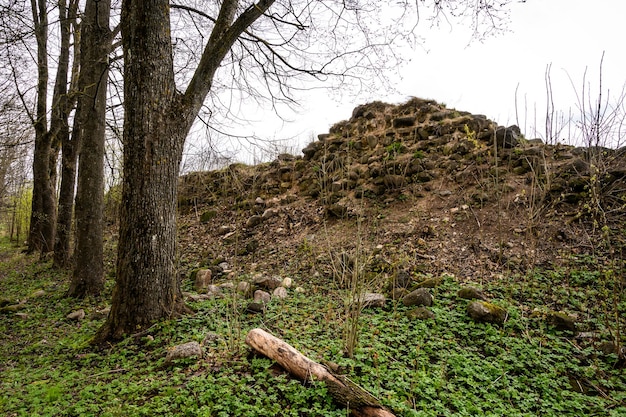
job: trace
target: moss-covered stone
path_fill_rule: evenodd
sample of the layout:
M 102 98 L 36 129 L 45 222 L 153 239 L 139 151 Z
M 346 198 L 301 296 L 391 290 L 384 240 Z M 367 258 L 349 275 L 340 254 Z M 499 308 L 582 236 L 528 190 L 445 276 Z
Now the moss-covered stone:
M 497 324 L 503 324 L 505 321 L 508 315 L 507 311 L 503 308 L 492 303 L 484 301 L 476 301 L 469 304 L 467 308 L 468 315 L 475 321 L 480 322 L 487 322 Z
M 433 302 L 433 298 L 428 289 L 424 288 L 420 288 L 415 290 L 403 297 L 403 304 L 408 307 L 409 306 L 418 306 L 422 305 L 427 306 L 431 306 Z
M 465 299 L 476 299 L 486 301 L 488 300 L 488 297 L 480 290 L 476 288 L 472 287 L 463 287 L 457 292 L 457 296 L 460 298 Z
M 438 277 L 436 278 L 429 278 L 425 280 L 418 283 L 415 287 L 416 289 L 419 288 L 434 288 L 440 285 L 442 281 L 442 277 Z
M 547 322 L 558 330 L 564 331 L 577 332 L 577 327 L 575 321 L 575 319 L 562 312 L 551 311 L 547 314 L 546 318 Z
M 425 307 L 421 306 L 414 309 L 408 312 L 407 313 L 407 317 L 410 319 L 422 320 L 429 319 L 433 319 L 435 318 L 435 314 L 431 311 L 429 310 Z

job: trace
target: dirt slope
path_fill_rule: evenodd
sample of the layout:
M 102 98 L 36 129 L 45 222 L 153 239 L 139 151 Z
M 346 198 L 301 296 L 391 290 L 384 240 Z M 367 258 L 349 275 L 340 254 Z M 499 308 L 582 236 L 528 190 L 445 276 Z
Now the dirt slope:
M 261 272 L 298 276 L 303 281 L 320 282 L 344 263 L 357 263 L 372 274 L 388 276 L 405 269 L 414 275 L 450 272 L 460 279 L 478 282 L 512 272 L 523 272 L 538 265 L 546 267 L 566 261 L 572 253 L 624 258 L 626 219 L 626 150 L 549 145 L 522 137 L 517 126 L 502 127 L 482 116 L 447 108 L 433 101 L 415 98 L 400 106 L 376 102 L 357 107 L 350 120 L 340 122 L 304 149 L 301 156 L 281 155 L 273 162 L 256 166 L 235 164 L 219 171 L 191 173 L 181 178 L 179 191 L 181 264 L 185 272 L 200 266 L 211 266 L 216 274 L 221 274 L 220 262 L 228 262 L 228 269 L 239 275 Z

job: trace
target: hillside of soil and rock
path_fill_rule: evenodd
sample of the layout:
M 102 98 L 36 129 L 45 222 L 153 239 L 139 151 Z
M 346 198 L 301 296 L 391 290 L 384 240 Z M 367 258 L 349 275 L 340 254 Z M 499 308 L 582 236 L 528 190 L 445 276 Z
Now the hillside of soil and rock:
M 189 271 L 197 267 L 211 267 L 214 279 L 223 275 L 223 269 L 236 275 L 262 273 L 296 276 L 307 282 L 315 277 L 337 275 L 337 265 L 359 262 L 366 271 L 391 276 L 402 270 L 415 275 L 452 273 L 460 280 L 480 281 L 491 279 L 506 271 L 525 272 L 536 266 L 558 265 L 572 254 L 590 254 L 601 257 L 623 259 L 626 212 L 626 149 L 588 148 L 545 144 L 539 139 L 525 139 L 517 126 L 503 127 L 481 115 L 449 109 L 434 101 L 415 98 L 401 105 L 374 102 L 356 107 L 350 120 L 338 122 L 303 150 L 301 155 L 280 154 L 273 162 L 255 166 L 235 164 L 219 171 L 190 173 L 180 179 L 179 196 L 182 265 Z
M 161 321 L 105 349 L 88 344 L 109 313 L 114 280 L 115 236 L 107 240 L 108 278 L 103 296 L 79 300 L 66 297 L 71 272 L 51 268 L 51 263 L 0 244 L 0 414 L 11 416 L 299 416 L 393 415 L 400 416 L 626 416 L 624 272 L 626 268 L 626 149 L 577 148 L 524 138 L 516 126 L 502 127 L 484 117 L 449 109 L 433 101 L 414 98 L 401 106 L 376 102 L 357 107 L 349 120 L 340 122 L 304 149 L 302 155 L 280 155 L 272 162 L 255 166 L 235 164 L 219 171 L 191 173 L 179 179 L 179 267 L 183 293 L 193 314 Z M 315 368 L 349 383 L 350 395 L 338 398 L 336 390 L 309 376 L 310 366 L 299 374 L 278 359 L 295 357 L 283 344 L 274 360 L 249 339 L 261 329 L 287 342 L 317 363 Z M 376 404 L 377 414 L 359 414 L 359 406 Z

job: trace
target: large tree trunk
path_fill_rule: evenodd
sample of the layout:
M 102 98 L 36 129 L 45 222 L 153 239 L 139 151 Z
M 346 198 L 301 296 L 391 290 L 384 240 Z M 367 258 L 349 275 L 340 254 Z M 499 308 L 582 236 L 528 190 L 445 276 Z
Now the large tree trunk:
M 169 26 L 168 0 L 147 1 L 124 1 L 122 8 L 122 31 L 125 66 L 124 77 L 125 120 L 124 125 L 124 174 L 121 205 L 116 284 L 113 294 L 111 311 L 106 322 L 96 335 L 95 342 L 119 339 L 151 324 L 160 319 L 173 316 L 186 311 L 181 295 L 177 275 L 176 226 L 177 181 L 184 140 L 187 132 L 178 120 L 184 117 L 177 108 L 178 99 L 174 79 Z
M 75 265 L 71 284 L 68 292 L 68 296 L 81 297 L 100 294 L 104 286 L 103 257 L 104 146 L 105 140 L 106 93 L 108 76 L 108 56 L 111 42 L 109 25 L 110 9 L 110 0 L 89 0 L 86 5 L 82 26 L 81 69 L 79 81 L 80 96 L 81 144 L 77 192 L 76 199 L 76 246 L 74 258 Z
M 124 54 L 124 98 L 125 102 L 124 141 L 124 177 L 121 203 L 116 285 L 113 294 L 111 311 L 107 320 L 94 339 L 95 344 L 118 339 L 160 320 L 188 311 L 182 299 L 177 271 L 176 213 L 178 173 L 185 139 L 211 87 L 216 70 L 234 43 L 244 31 L 270 7 L 274 0 L 260 0 L 257 4 L 248 7 L 235 19 L 240 3 L 236 0 L 223 0 L 212 32 L 196 70 L 184 95 L 177 92 L 174 77 L 172 42 L 170 36 L 169 0 L 123 0 L 121 22 Z

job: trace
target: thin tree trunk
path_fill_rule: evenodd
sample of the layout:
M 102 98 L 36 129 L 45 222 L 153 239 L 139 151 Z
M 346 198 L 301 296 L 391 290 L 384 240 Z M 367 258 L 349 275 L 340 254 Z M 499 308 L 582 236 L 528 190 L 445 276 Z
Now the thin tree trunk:
M 71 136 L 68 124 L 69 113 L 74 104 L 75 100 L 68 95 L 67 88 L 71 27 L 75 22 L 77 11 L 77 0 L 71 0 L 66 10 L 65 0 L 59 0 L 59 8 L 61 35 L 61 52 L 57 82 L 57 94 L 59 101 L 55 109 L 58 113 L 58 128 L 53 124 L 52 129 L 58 129 L 57 137 L 60 141 L 62 149 L 61 162 L 61 183 L 59 192 L 58 209 L 53 262 L 56 268 L 67 268 L 70 263 L 70 245 L 72 226 L 74 194 L 76 174 L 77 148 L 76 144 L 77 132 L 77 119 L 75 114 L 74 127 Z M 79 55 L 75 54 L 72 72 L 72 79 L 74 79 L 79 69 L 78 63 Z M 77 51 L 80 37 L 75 30 L 74 37 L 74 50 Z M 70 94 L 75 95 L 73 90 Z M 56 166 L 56 159 L 53 160 Z M 53 145 L 53 154 L 55 153 Z
M 71 135 L 65 140 L 62 147 L 61 184 L 59 194 L 57 223 L 53 262 L 56 268 L 68 268 L 71 264 L 71 252 L 70 243 L 72 235 L 72 228 L 74 205 L 74 198 L 76 182 L 76 170 L 77 160 L 81 130 L 78 126 L 79 114 L 78 107 L 75 114 L 74 124 Z
M 45 0 L 31 0 L 31 6 L 37 44 L 37 60 L 38 72 L 36 118 L 34 123 L 35 135 L 35 147 L 33 157 L 33 194 L 28 248 L 29 252 L 39 251 L 43 254 L 50 252 L 53 248 L 54 240 L 54 229 L 56 213 L 54 190 L 51 183 L 49 166 L 52 140 L 47 128 L 47 104 L 48 64 L 47 55 L 48 25 L 46 5 Z
M 67 295 L 80 298 L 90 295 L 98 295 L 104 287 L 103 256 L 103 211 L 104 189 L 104 149 L 106 128 L 105 124 L 106 108 L 106 95 L 108 76 L 108 56 L 111 42 L 109 25 L 110 9 L 110 0 L 89 0 L 86 4 L 85 15 L 82 25 L 81 71 L 79 80 L 80 98 L 81 144 L 76 201 L 76 246 L 74 259 L 75 263 L 72 281 Z

